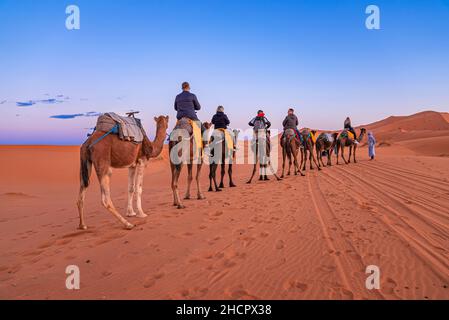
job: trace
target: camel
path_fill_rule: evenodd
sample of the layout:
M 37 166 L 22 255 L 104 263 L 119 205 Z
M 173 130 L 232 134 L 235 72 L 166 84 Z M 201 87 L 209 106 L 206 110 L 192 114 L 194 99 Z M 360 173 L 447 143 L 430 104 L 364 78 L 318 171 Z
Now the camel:
M 189 119 L 183 117 L 178 123 L 174 130 L 180 129 L 181 133 L 184 132 L 183 137 L 181 136 L 172 139 L 173 131 L 170 137 L 169 147 L 170 161 L 172 180 L 171 184 L 174 200 L 173 205 L 180 209 L 184 209 L 185 205 L 180 200 L 178 189 L 178 183 L 183 164 L 187 164 L 188 172 L 187 190 L 185 195 L 184 200 L 189 200 L 191 197 L 190 192 L 193 179 L 193 166 L 195 161 L 197 169 L 196 175 L 197 195 L 198 200 L 202 200 L 206 198 L 201 191 L 200 178 L 203 162 L 204 148 L 208 145 L 207 132 L 202 135 L 202 144 L 199 150 L 198 159 L 195 159 L 195 154 L 194 149 L 195 145 L 194 138 L 193 129 Z M 203 123 L 203 125 L 206 130 L 210 130 L 211 124 L 207 122 Z M 183 148 L 182 143 L 188 141 L 187 148 Z M 182 146 L 175 152 L 174 148 L 178 146 L 178 145 Z
M 338 137 L 337 142 L 336 154 L 337 158 L 337 166 L 339 163 L 339 151 L 341 151 L 341 156 L 345 163 L 345 164 L 349 164 L 351 161 L 351 156 L 353 152 L 353 157 L 354 163 L 357 163 L 356 158 L 356 153 L 357 145 L 358 145 L 353 139 L 349 138 L 348 132 L 345 128 L 342 132 Z M 361 132 L 356 140 L 359 144 L 362 141 L 366 133 L 366 129 L 365 128 L 361 128 Z M 349 147 L 349 158 L 347 162 L 344 156 L 344 149 L 345 147 Z
M 326 152 L 328 158 L 327 165 L 328 166 L 332 166 L 331 156 L 336 144 L 337 144 L 337 140 L 338 134 L 336 133 L 322 133 L 317 137 L 316 144 L 316 151 L 318 163 L 325 167 L 326 165 L 324 164 L 322 156 L 323 152 Z
M 225 133 L 220 130 L 215 130 L 211 138 L 210 142 L 211 152 L 210 163 L 210 167 L 209 182 L 210 180 L 209 192 L 213 191 L 212 181 L 214 183 L 215 191 L 220 192 L 224 187 L 224 177 L 226 170 L 226 160 L 228 161 L 228 165 L 229 187 L 236 187 L 233 181 L 232 174 L 232 166 L 235 159 L 236 149 L 238 137 L 240 130 L 233 130 L 232 138 L 233 140 L 234 147 L 231 151 L 226 142 Z M 221 177 L 219 187 L 217 184 L 216 177 L 216 173 L 219 163 L 221 166 Z M 217 149 L 221 154 L 221 159 L 218 160 L 218 163 L 214 161 L 214 156 Z
M 110 134 L 101 139 L 105 132 L 95 131 L 82 146 L 80 152 L 80 159 L 81 163 L 80 174 L 80 189 L 77 204 L 79 212 L 80 223 L 79 228 L 83 230 L 87 230 L 87 226 L 84 219 L 84 203 L 92 168 L 94 166 L 101 188 L 101 197 L 102 205 L 125 226 L 126 229 L 131 229 L 135 226 L 127 221 L 116 209 L 111 199 L 110 186 L 110 181 L 113 168 L 128 168 L 129 172 L 128 183 L 128 193 L 127 216 L 143 218 L 147 216 L 144 212 L 142 208 L 143 174 L 150 158 L 158 157 L 162 151 L 168 125 L 169 117 L 167 116 L 154 117 L 157 125 L 156 137 L 152 143 L 145 135 L 143 142 L 138 144 L 131 142 L 122 140 L 116 135 Z M 135 213 L 133 206 L 133 201 L 136 195 L 137 213 Z M 99 143 L 95 143 L 100 139 Z
M 256 172 L 257 165 L 260 161 L 260 181 L 266 181 L 270 180 L 267 175 L 267 167 L 269 167 L 272 173 L 279 182 L 281 180 L 277 175 L 272 166 L 270 156 L 271 151 L 270 134 L 270 130 L 265 130 L 265 133 L 259 132 L 254 132 L 254 138 L 252 142 L 252 148 L 254 152 L 254 164 L 252 174 L 247 184 L 251 184 Z
M 301 162 L 301 167 L 298 163 L 298 152 L 300 148 L 300 142 L 296 135 L 295 131 L 292 129 L 285 130 L 281 140 L 281 145 L 283 152 L 283 160 L 282 173 L 281 178 L 284 178 L 285 168 L 286 162 L 286 158 L 288 158 L 289 163 L 287 175 L 291 175 L 291 169 L 292 161 L 294 164 L 294 174 L 297 175 L 299 171 L 301 176 L 305 176 L 301 169 L 302 164 Z
M 312 162 L 312 159 L 319 171 L 320 170 L 321 170 L 320 166 L 317 162 L 316 158 L 313 152 L 314 148 L 314 143 L 311 134 L 316 134 L 315 130 L 304 129 L 300 132 L 300 136 L 302 144 L 301 153 L 301 164 L 303 164 L 303 166 L 302 170 L 304 171 L 306 170 L 307 158 L 307 152 L 309 152 L 309 154 L 310 170 L 314 170 Z

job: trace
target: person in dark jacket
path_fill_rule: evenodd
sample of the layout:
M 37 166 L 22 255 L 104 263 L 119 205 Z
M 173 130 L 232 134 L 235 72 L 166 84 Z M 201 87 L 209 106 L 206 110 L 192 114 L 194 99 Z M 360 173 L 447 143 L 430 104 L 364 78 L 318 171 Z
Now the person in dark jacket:
M 353 127 L 352 126 L 350 117 L 347 117 L 344 123 L 344 129 L 346 129 L 351 132 L 354 136 L 354 139 L 356 144 L 358 143 L 357 140 L 357 136 L 355 131 Z
M 299 125 L 299 121 L 297 117 L 294 113 L 294 109 L 292 108 L 291 107 L 288 111 L 288 115 L 286 117 L 283 122 L 283 128 L 284 132 L 288 129 L 293 129 L 296 133 L 299 140 L 300 137 L 299 131 L 297 127 Z
M 201 110 L 201 106 L 197 99 L 196 95 L 190 92 L 190 85 L 188 82 L 184 82 L 182 85 L 183 92 L 177 95 L 174 104 L 174 108 L 177 112 L 177 119 L 179 120 L 183 118 L 187 118 L 201 123 L 201 132 L 204 133 L 206 129 L 198 118 L 196 112 Z
M 251 120 L 248 124 L 249 126 L 253 127 L 254 131 L 263 130 L 269 129 L 271 126 L 271 124 L 269 120 L 267 119 L 263 110 L 259 110 L 257 116 Z
M 224 112 L 224 108 L 223 106 L 219 106 L 215 115 L 213 116 L 212 121 L 211 121 L 215 128 L 216 129 L 227 129 L 227 127 L 230 123 L 230 122 L 227 116 Z

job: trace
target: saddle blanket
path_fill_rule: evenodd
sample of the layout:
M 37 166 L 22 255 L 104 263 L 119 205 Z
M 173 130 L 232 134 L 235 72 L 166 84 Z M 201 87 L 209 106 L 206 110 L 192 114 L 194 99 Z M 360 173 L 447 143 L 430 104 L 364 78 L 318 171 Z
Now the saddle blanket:
M 108 132 L 113 129 L 114 126 L 118 125 L 119 129 L 118 131 L 118 135 L 121 140 L 131 141 L 135 143 L 140 143 L 143 141 L 145 134 L 144 130 L 139 119 L 131 117 L 123 117 L 116 114 L 117 113 L 110 112 L 102 115 L 98 118 L 96 128 L 95 130 L 104 132 Z
M 183 118 L 179 120 L 178 120 L 175 126 L 175 129 L 186 129 L 193 137 L 194 142 L 197 149 L 201 149 L 203 146 L 202 136 L 201 129 L 201 125 L 199 121 L 194 121 L 188 118 Z M 190 127 L 186 128 L 186 123 Z
M 234 143 L 233 138 L 228 130 L 221 128 L 217 129 L 215 129 L 224 133 L 226 144 L 228 148 L 228 149 L 232 150 L 234 147 Z

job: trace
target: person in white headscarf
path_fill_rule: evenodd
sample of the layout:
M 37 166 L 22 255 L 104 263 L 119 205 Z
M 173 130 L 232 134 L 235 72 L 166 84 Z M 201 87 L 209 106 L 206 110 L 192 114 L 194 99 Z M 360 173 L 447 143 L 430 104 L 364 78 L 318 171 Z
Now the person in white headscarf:
M 369 156 L 371 160 L 374 160 L 375 156 L 375 150 L 376 140 L 372 132 L 369 132 L 368 135 L 368 146 Z

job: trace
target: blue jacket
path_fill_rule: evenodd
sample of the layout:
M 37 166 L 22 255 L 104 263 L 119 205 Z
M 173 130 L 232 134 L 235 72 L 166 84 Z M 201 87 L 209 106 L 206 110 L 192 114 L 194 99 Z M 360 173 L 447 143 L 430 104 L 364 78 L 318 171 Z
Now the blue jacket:
M 218 112 L 213 116 L 212 121 L 213 126 L 214 124 L 215 129 L 221 129 L 219 128 L 226 129 L 227 129 L 227 127 L 230 123 L 230 122 L 226 114 L 222 112 Z
M 196 97 L 197 96 L 187 91 L 184 91 L 178 95 L 175 100 L 174 108 L 177 112 L 177 118 L 178 120 L 184 117 L 194 120 L 199 120 L 195 112 L 201 109 L 201 107 Z

